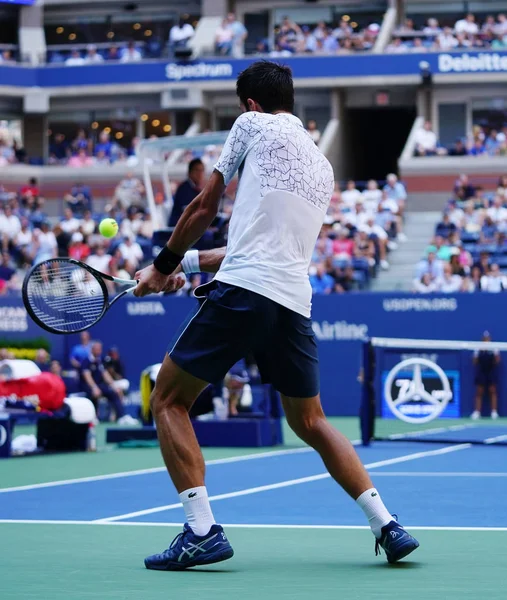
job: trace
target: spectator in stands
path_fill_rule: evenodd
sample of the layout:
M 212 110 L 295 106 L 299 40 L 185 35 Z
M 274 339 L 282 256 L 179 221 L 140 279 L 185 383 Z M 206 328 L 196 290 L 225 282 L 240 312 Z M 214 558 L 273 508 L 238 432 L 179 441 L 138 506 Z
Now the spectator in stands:
M 366 224 L 368 234 L 375 246 L 376 253 L 378 252 L 381 268 L 384 270 L 388 270 L 390 266 L 387 260 L 388 243 L 389 239 L 387 233 L 380 225 L 376 224 L 373 215 L 369 214 Z
M 97 47 L 93 44 L 87 45 L 87 53 L 83 61 L 87 64 L 100 64 L 104 62 L 104 58 L 97 52 Z
M 462 278 L 458 275 L 454 275 L 450 264 L 446 263 L 443 267 L 443 273 L 436 281 L 437 290 L 442 293 L 456 293 L 460 290 L 462 283 Z
M 395 54 L 408 53 L 408 46 L 403 42 L 401 38 L 397 37 L 396 36 L 386 48 L 386 53 L 391 53 Z
M 326 272 L 324 264 L 321 263 L 315 266 L 311 267 L 310 272 L 310 282 L 312 289 L 313 294 L 318 294 L 329 295 L 332 291 L 335 283 L 333 278 Z
M 355 256 L 366 260 L 370 268 L 375 266 L 375 247 L 373 242 L 370 238 L 368 229 L 364 225 L 360 225 L 355 236 Z
M 476 156 L 480 156 L 485 154 L 486 153 L 486 149 L 482 140 L 480 139 L 476 139 L 473 144 L 469 151 L 469 155 Z
M 122 54 L 119 62 L 125 63 L 138 62 L 142 60 L 142 55 L 140 51 L 136 49 L 135 42 L 129 41 L 127 45 Z
M 170 227 L 174 227 L 188 204 L 196 197 L 203 187 L 204 181 L 205 169 L 202 160 L 197 158 L 190 161 L 188 168 L 188 175 L 187 180 L 181 183 L 178 188 L 174 197 L 174 203 L 168 225 Z
M 169 36 L 169 48 L 172 54 L 179 49 L 184 49 L 188 47 L 190 41 L 193 37 L 195 32 L 193 26 L 187 22 L 187 19 L 185 15 L 181 15 L 177 24 L 176 24 L 170 29 Z
M 461 139 L 457 139 L 455 143 L 448 151 L 449 156 L 464 156 L 468 154 L 468 150 L 467 150 L 466 146 Z
M 32 231 L 29 226 L 29 222 L 27 218 L 24 217 L 20 220 L 21 224 L 21 229 L 16 236 L 13 243 L 14 247 L 14 255 L 18 263 L 23 266 L 25 263 L 30 262 L 29 257 L 29 253 L 32 242 Z
M 110 61 L 120 60 L 121 59 L 121 55 L 118 47 L 117 46 L 113 46 L 109 48 L 107 55 L 107 60 Z
M 404 211 L 407 198 L 407 193 L 404 185 L 400 182 L 395 174 L 392 173 L 387 175 L 386 180 L 387 180 L 386 184 L 383 189 L 384 192 L 386 192 L 388 198 L 396 202 L 401 216 L 403 216 Z
M 298 45 L 303 37 L 302 29 L 287 16 L 284 16 L 276 38 L 276 43 L 280 46 L 280 50 L 286 50 L 292 53 L 296 53 L 298 49 Z
M 84 129 L 80 128 L 77 133 L 76 137 L 71 144 L 71 150 L 74 152 L 78 152 L 81 148 L 88 152 L 91 148 L 92 145 L 90 140 L 87 137 L 86 131 Z
M 455 24 L 454 29 L 457 34 L 463 33 L 469 35 L 477 35 L 479 32 L 479 27 L 475 21 L 475 17 L 472 13 L 468 13 L 464 19 L 458 20 Z
M 415 152 L 416 156 L 434 156 L 437 152 L 437 135 L 433 132 L 431 122 L 427 120 L 424 123 L 423 127 L 417 130 L 415 134 Z
M 95 146 L 95 151 L 94 149 L 95 154 L 96 154 L 102 151 L 108 158 L 111 158 L 113 151 L 113 144 L 110 139 L 110 134 L 106 131 L 102 131 L 99 136 L 99 140 Z
M 130 235 L 125 238 L 123 243 L 119 245 L 119 250 L 125 262 L 125 268 L 132 276 L 139 267 L 144 255 L 140 245 L 135 240 L 135 235 Z
M 40 229 L 35 229 L 33 232 L 33 239 L 31 251 L 31 256 L 34 264 L 57 257 L 57 243 L 55 235 L 50 229 L 50 223 L 47 221 L 43 221 L 40 226 Z
M 130 382 L 125 376 L 125 369 L 120 357 L 119 351 L 117 347 L 112 347 L 104 358 L 103 364 L 113 380 L 113 386 L 122 398 L 124 393 L 128 392 L 130 386 Z
M 493 156 L 497 153 L 500 147 L 500 141 L 497 139 L 498 135 L 498 130 L 492 129 L 489 134 L 485 140 L 484 145 L 485 150 L 488 155 Z
M 337 226 L 339 227 L 338 236 L 332 243 L 332 252 L 335 257 L 341 260 L 351 261 L 355 253 L 355 242 L 350 236 L 350 230 L 346 227 Z
M 0 209 L 0 236 L 2 243 L 2 251 L 5 252 L 12 248 L 15 239 L 21 230 L 21 222 L 17 215 L 13 214 L 12 207 L 8 204 L 6 204 L 2 212 Z
M 72 234 L 70 244 L 68 250 L 68 255 L 69 257 L 79 261 L 86 262 L 86 260 L 89 256 L 91 251 L 89 246 L 84 242 L 84 238 L 82 233 L 77 231 Z
M 507 202 L 507 175 L 504 175 L 499 178 L 498 186 L 497 188 L 497 192 L 496 192 L 499 197 L 501 197 L 503 202 Z
M 482 410 L 482 401 L 485 393 L 487 390 L 491 405 L 491 419 L 498 419 L 498 394 L 497 390 L 499 374 L 499 365 L 501 361 L 499 350 L 482 350 L 474 352 L 473 362 L 475 366 L 475 378 L 476 392 L 474 406 L 474 411 L 470 417 L 474 420 L 480 419 Z M 489 332 L 485 331 L 482 337 L 482 342 L 491 342 L 491 336 Z
M 355 284 L 355 280 L 353 267 L 349 265 L 344 268 L 336 269 L 335 274 L 335 284 L 333 290 L 334 293 L 341 293 L 348 292 L 352 290 Z
M 50 356 L 47 350 L 41 348 L 36 351 L 34 363 L 37 365 L 42 372 L 48 372 L 50 367 Z
M 63 231 L 69 234 L 71 234 L 75 232 L 79 229 L 81 225 L 81 221 L 75 218 L 71 208 L 64 208 L 64 214 L 63 218 L 60 222 L 60 225 Z
M 308 120 L 306 129 L 310 136 L 317 145 L 318 145 L 321 137 L 321 133 L 318 128 L 317 125 L 316 121 L 313 119 L 309 119 L 311 120 Z
M 67 205 L 71 209 L 74 214 L 81 214 L 85 211 L 91 209 L 91 199 L 92 201 L 90 187 L 81 183 L 76 183 L 71 189 L 70 193 L 65 195 L 64 199 Z
M 15 64 L 16 62 L 17 61 L 13 58 L 12 51 L 10 50 L 5 50 L 1 53 L 0 58 L 0 62 L 2 65 Z
M 416 268 L 416 276 L 419 280 L 427 272 L 430 276 L 432 281 L 435 281 L 442 277 L 443 273 L 443 264 L 441 260 L 436 258 L 437 248 L 434 246 L 430 246 L 427 250 L 426 258 L 419 262 Z
M 481 278 L 481 290 L 485 292 L 496 293 L 502 292 L 507 290 L 507 280 L 500 270 L 498 264 L 492 263 L 488 274 L 484 274 Z
M 114 410 L 118 424 L 133 424 L 138 422 L 126 414 L 120 397 L 114 387 L 114 381 L 111 376 L 105 368 L 102 359 L 102 342 L 94 341 L 91 345 L 90 353 L 81 363 L 80 369 L 81 383 L 84 391 L 98 409 L 98 402 L 101 397 L 105 397 L 109 402 Z
M 91 349 L 91 340 L 90 335 L 88 331 L 83 331 L 85 332 L 80 333 L 80 343 L 72 347 L 70 353 L 69 359 L 72 366 L 77 369 L 81 366 L 82 362 L 89 356 Z
M 354 180 L 349 180 L 346 185 L 346 189 L 342 192 L 341 196 L 342 200 L 346 206 L 350 207 L 354 207 L 362 200 L 361 192 L 356 188 L 356 184 Z
M 144 186 L 140 180 L 133 175 L 135 174 L 129 171 L 120 182 L 116 188 L 113 201 L 113 206 L 118 206 L 123 209 L 127 209 L 131 206 L 143 206 L 143 195 L 145 191 Z
M 424 272 L 420 278 L 414 279 L 412 286 L 412 290 L 413 292 L 425 294 L 430 293 L 437 291 L 437 284 L 429 272 Z
M 475 188 L 469 182 L 468 174 L 461 174 L 455 184 L 454 192 L 458 198 L 465 200 L 474 197 L 476 192 Z
M 67 66 L 81 66 L 85 64 L 85 60 L 82 57 L 78 49 L 74 48 L 71 52 L 70 56 L 66 59 L 65 64 Z
M 54 137 L 53 141 L 50 145 L 49 151 L 50 155 L 49 160 L 50 164 L 55 164 L 66 162 L 70 154 L 69 144 L 66 142 L 65 135 L 61 133 L 57 133 Z
M 92 251 L 86 262 L 90 266 L 95 269 L 101 272 L 106 274 L 110 274 L 110 269 L 111 255 L 107 253 L 104 244 L 98 244 L 92 248 Z
M 441 51 L 449 51 L 455 48 L 458 44 L 458 40 L 454 37 L 452 29 L 449 27 L 445 27 L 442 33 L 437 37 L 438 47 Z
M 244 52 L 244 43 L 248 36 L 248 32 L 246 28 L 243 23 L 237 19 L 235 13 L 229 11 L 227 18 L 228 25 L 231 30 L 233 35 L 232 40 L 232 54 L 235 58 L 239 58 L 243 56 Z
M 491 207 L 487 209 L 486 213 L 487 217 L 491 220 L 491 224 L 498 224 L 500 229 L 504 230 L 507 223 L 507 209 L 503 205 L 504 200 L 501 196 L 497 195 L 495 198 Z
M 229 25 L 228 21 L 225 17 L 222 22 L 217 29 L 215 33 L 215 50 L 218 55 L 227 56 L 232 54 L 233 38 L 233 32 Z
M 234 365 L 226 375 L 224 379 L 224 383 L 228 393 L 228 408 L 229 416 L 238 416 L 238 407 L 244 388 L 245 384 L 249 383 L 250 379 L 246 367 L 245 359 L 242 359 Z
M 80 149 L 77 153 L 69 158 L 68 163 L 69 167 L 79 168 L 92 166 L 95 163 L 92 157 L 88 156 L 86 150 Z
M 450 234 L 456 232 L 457 228 L 456 224 L 452 222 L 448 213 L 447 212 L 443 214 L 442 221 L 439 222 L 436 227 L 436 235 L 441 236 L 444 238 L 448 238 Z
M 423 32 L 426 36 L 430 37 L 432 36 L 436 36 L 442 32 L 442 28 L 439 25 L 439 21 L 435 18 L 429 18 L 427 21 L 427 25 L 424 27 Z

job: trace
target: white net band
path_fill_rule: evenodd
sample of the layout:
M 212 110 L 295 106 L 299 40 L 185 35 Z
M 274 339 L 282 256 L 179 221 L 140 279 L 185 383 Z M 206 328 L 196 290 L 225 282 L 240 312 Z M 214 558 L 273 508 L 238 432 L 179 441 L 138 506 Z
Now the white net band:
M 489 342 L 469 341 L 447 340 L 412 339 L 396 338 L 390 338 L 374 337 L 369 340 L 374 347 L 387 348 L 426 350 L 468 350 L 472 351 L 479 350 L 492 350 L 507 351 L 507 342 Z

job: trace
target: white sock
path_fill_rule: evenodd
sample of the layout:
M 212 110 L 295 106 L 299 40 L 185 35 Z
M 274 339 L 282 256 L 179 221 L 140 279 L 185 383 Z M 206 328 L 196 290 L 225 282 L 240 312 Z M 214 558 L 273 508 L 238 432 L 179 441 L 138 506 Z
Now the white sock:
M 208 497 L 206 487 L 202 486 L 186 490 L 179 494 L 179 497 L 182 502 L 188 524 L 197 536 L 204 536 L 209 532 L 211 527 L 215 522 Z
M 375 488 L 371 488 L 362 493 L 357 499 L 356 502 L 366 515 L 373 533 L 376 538 L 381 538 L 381 528 L 394 519 L 386 508 L 378 492 Z

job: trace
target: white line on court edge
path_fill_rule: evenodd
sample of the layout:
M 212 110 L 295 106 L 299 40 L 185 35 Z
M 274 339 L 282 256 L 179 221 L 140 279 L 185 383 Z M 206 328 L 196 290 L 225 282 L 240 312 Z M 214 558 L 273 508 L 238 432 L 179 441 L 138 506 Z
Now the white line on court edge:
M 98 521 L 48 520 L 42 520 L 0 519 L 0 524 L 54 525 L 83 525 L 106 526 L 149 527 L 174 527 L 181 528 L 181 523 L 161 522 L 126 522 Z M 285 529 L 344 530 L 370 530 L 370 527 L 365 525 L 311 525 L 289 524 L 223 524 L 223 528 L 250 529 Z M 407 530 L 430 531 L 447 531 L 490 532 L 507 532 L 507 527 L 486 527 L 434 526 L 407 526 Z
M 0 488 L 0 493 L 4 493 L 22 491 L 84 483 L 127 477 L 156 473 L 166 471 L 165 467 L 150 468 L 130 471 L 120 472 L 102 475 L 55 481 L 5 488 Z M 297 448 L 240 455 L 226 458 L 208 460 L 205 463 L 207 466 L 245 461 L 250 460 L 293 454 L 313 452 L 314 450 L 308 447 Z M 360 442 L 354 439 L 353 444 L 356 445 Z
M 209 497 L 209 501 L 222 500 L 277 489 L 283 488 L 324 479 L 331 478 L 328 472 L 296 479 L 288 480 L 272 484 L 265 485 L 212 496 Z M 472 444 L 461 444 L 455 446 L 447 447 L 435 450 L 420 452 L 366 464 L 364 468 L 371 469 L 394 464 L 411 461 L 430 456 L 440 455 L 470 448 Z M 181 507 L 181 502 L 157 507 L 95 520 L 96 523 L 110 522 L 133 518 L 165 511 Z

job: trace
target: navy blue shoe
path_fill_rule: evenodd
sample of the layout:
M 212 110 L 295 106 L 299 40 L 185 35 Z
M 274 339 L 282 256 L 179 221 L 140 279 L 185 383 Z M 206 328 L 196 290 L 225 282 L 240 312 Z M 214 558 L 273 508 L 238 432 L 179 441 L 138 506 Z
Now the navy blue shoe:
M 387 559 L 389 563 L 395 563 L 408 555 L 419 547 L 419 542 L 412 536 L 396 521 L 393 520 L 381 529 L 381 538 L 376 540 L 375 549 L 376 555 L 380 554 L 380 546 L 384 549 Z
M 226 560 L 232 557 L 234 552 L 221 526 L 214 524 L 206 536 L 196 536 L 186 522 L 182 532 L 176 536 L 168 549 L 161 553 L 147 557 L 144 562 L 147 569 L 172 571 L 173 570 L 183 570 L 190 567 L 212 564 Z

